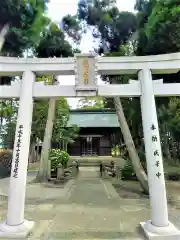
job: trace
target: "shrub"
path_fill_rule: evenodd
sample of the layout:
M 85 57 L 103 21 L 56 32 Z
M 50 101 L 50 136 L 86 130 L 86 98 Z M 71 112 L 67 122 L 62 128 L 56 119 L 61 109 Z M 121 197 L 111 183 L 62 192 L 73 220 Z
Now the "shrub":
M 50 151 L 49 158 L 50 162 L 51 160 L 51 170 L 54 171 L 55 171 L 60 163 L 61 163 L 63 168 L 66 168 L 67 166 L 67 164 L 69 160 L 69 154 L 66 152 L 59 149 L 51 149 Z
M 122 179 L 125 180 L 137 180 L 136 175 L 132 166 L 133 165 L 125 165 L 124 168 L 123 167 L 121 174 L 122 172 Z
M 8 149 L 0 149 L 0 177 L 7 177 L 9 176 L 11 172 L 12 158 L 13 154 L 12 150 Z
M 120 156 L 120 147 L 117 145 L 111 149 L 111 155 L 114 157 Z

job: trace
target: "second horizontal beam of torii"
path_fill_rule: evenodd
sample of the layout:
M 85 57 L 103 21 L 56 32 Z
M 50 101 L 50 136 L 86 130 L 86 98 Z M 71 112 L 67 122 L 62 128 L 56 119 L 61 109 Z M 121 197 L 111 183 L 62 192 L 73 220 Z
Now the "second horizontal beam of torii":
M 137 97 L 141 96 L 141 85 L 139 81 L 130 80 L 130 84 L 117 84 L 97 85 L 96 91 L 91 91 L 87 90 L 77 91 L 74 85 L 45 85 L 42 83 L 37 82 L 34 84 L 33 95 L 34 98 L 48 98 L 69 97 L 73 97 L 96 96 L 100 96 L 111 97 L 115 96 L 126 97 Z M 172 96 L 180 96 L 180 83 L 172 83 L 162 84 L 163 80 L 153 80 L 154 95 L 159 97 Z M 20 94 L 21 84 L 19 81 L 19 83 L 15 83 L 11 86 L 0 86 L 0 98 L 2 99 L 7 98 L 5 99 L 12 98 L 19 98 Z M 82 88 L 83 90 L 83 85 Z

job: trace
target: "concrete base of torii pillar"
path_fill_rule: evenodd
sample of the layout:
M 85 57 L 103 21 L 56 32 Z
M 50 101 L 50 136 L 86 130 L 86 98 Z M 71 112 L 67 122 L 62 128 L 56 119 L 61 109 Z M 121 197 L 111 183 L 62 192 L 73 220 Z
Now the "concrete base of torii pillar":
M 11 226 L 6 223 L 6 220 L 5 222 L 0 224 L 0 238 L 4 238 L 8 239 L 10 238 L 17 239 L 26 238 L 32 230 L 34 226 L 34 222 L 33 221 L 23 220 L 25 221 L 21 224 L 16 226 Z
M 152 240 L 180 240 L 180 232 L 173 224 L 169 222 L 169 225 L 166 227 L 159 227 L 152 225 L 151 220 L 150 220 L 146 222 L 141 222 L 140 224 L 142 228 L 147 239 Z

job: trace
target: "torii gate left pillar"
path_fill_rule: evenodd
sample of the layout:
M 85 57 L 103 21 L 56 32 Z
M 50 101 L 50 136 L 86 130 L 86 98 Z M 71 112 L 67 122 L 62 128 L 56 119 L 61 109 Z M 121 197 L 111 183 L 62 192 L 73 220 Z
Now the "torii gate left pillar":
M 34 222 L 25 220 L 24 217 L 25 197 L 26 185 L 27 172 L 29 149 L 30 137 L 31 133 L 31 129 L 33 106 L 33 87 L 35 76 L 31 71 L 26 71 L 23 75 L 21 85 L 20 100 L 18 113 L 18 117 L 16 126 L 16 130 L 14 146 L 11 173 L 9 188 L 8 207 L 7 220 L 0 225 L 0 237 L 7 238 L 18 238 L 18 239 L 26 237 L 34 226 Z

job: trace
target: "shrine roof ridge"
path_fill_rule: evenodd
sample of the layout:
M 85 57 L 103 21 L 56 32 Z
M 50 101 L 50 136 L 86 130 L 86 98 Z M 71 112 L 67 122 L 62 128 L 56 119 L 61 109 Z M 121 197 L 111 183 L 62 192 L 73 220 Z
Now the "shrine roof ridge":
M 116 110 L 106 108 L 102 109 L 90 109 L 86 108 L 88 109 L 70 109 L 70 114 L 76 113 L 79 114 L 87 114 L 91 113 L 94 114 L 92 113 L 97 114 L 101 114 L 105 113 L 112 114 L 116 113 Z
M 71 110 L 69 116 L 67 127 L 72 127 L 72 125 L 76 125 L 81 128 L 119 128 L 119 124 L 118 119 L 116 113 L 116 111 L 113 111 L 109 109 L 95 109 L 91 110 L 85 109 L 79 109 L 75 110 Z

